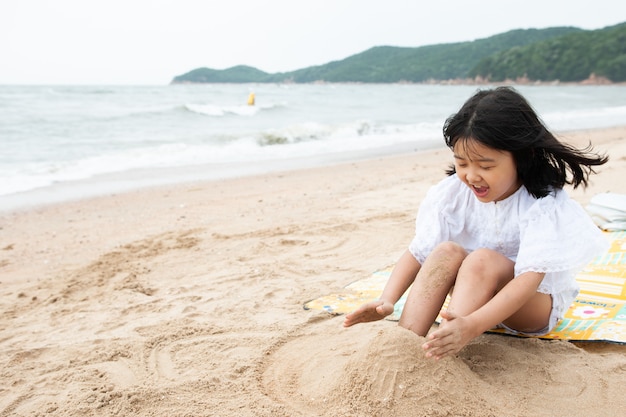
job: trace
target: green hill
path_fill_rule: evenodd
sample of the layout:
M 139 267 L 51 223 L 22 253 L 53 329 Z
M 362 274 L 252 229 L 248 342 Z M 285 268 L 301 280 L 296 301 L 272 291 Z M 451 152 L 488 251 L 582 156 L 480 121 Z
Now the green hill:
M 574 28 L 554 28 L 541 30 L 516 30 L 476 41 L 436 45 L 413 48 L 384 46 L 375 47 L 356 55 L 324 65 L 306 68 L 289 73 L 278 74 L 268 77 L 270 81 L 314 82 L 314 81 L 381 83 L 408 82 L 422 82 L 430 80 L 443 80 L 467 77 L 469 72 L 482 58 L 513 47 L 525 45 L 581 30 Z
M 525 46 L 512 48 L 484 58 L 468 73 L 470 77 L 480 76 L 496 81 L 526 77 L 533 80 L 558 80 L 566 82 L 581 81 L 589 77 L 591 73 L 615 82 L 621 82 L 626 81 L 626 23 L 594 31 L 569 34 L 552 39 L 541 41 Z
M 174 78 L 173 83 L 181 82 L 198 83 L 242 83 L 251 82 L 251 80 L 260 80 L 266 78 L 269 74 L 255 68 L 241 65 L 224 70 L 217 70 L 206 68 L 199 68 L 191 71 L 181 76 Z
M 222 70 L 199 68 L 174 78 L 171 83 L 239 83 L 292 82 L 296 83 L 327 82 L 395 83 L 400 82 L 421 82 L 484 77 L 495 81 L 526 76 L 534 80 L 547 80 L 579 81 L 588 78 L 591 73 L 617 81 L 623 81 L 626 76 L 626 23 L 605 29 L 590 31 L 569 27 L 517 30 L 474 41 L 426 46 L 413 48 L 384 46 L 375 47 L 342 60 L 289 72 L 270 74 L 249 66 L 238 66 Z

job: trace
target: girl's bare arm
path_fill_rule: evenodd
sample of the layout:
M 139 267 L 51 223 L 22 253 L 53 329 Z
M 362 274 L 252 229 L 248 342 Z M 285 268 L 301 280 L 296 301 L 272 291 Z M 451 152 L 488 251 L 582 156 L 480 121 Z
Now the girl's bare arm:
M 397 262 L 387 283 L 379 299 L 362 305 L 356 310 L 346 315 L 344 322 L 344 327 L 349 327 L 355 324 L 379 320 L 393 313 L 395 304 L 409 287 L 414 280 L 421 265 L 407 249 Z

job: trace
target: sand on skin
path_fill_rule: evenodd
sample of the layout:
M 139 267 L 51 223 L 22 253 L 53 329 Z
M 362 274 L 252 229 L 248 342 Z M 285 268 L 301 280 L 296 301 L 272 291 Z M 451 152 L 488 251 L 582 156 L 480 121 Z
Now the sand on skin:
M 438 362 L 425 359 L 419 350 L 420 338 L 388 321 L 344 329 L 341 317 L 301 309 L 305 301 L 336 290 L 394 262 L 411 239 L 415 212 L 428 187 L 440 179 L 451 158 L 446 148 L 432 151 L 314 169 L 245 178 L 159 188 L 0 214 L 0 416 L 35 416 L 133 415 L 144 416 L 506 416 L 605 416 L 625 414 L 626 347 L 618 345 L 584 344 L 484 335 L 471 342 L 458 357 Z M 584 205 L 595 193 L 607 191 L 626 193 L 626 127 L 566 134 L 568 140 L 579 145 L 591 140 L 612 159 L 598 171 L 586 193 L 577 189 L 570 194 Z

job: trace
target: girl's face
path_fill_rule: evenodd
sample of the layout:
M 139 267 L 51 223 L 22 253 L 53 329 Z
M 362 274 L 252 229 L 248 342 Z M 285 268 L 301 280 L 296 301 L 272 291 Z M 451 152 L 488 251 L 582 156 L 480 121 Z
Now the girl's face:
M 519 189 L 521 182 L 517 176 L 516 165 L 511 152 L 494 149 L 486 146 L 475 140 L 469 139 L 459 139 L 453 148 L 455 167 L 458 176 L 474 193 L 480 202 L 496 202 L 506 199 Z

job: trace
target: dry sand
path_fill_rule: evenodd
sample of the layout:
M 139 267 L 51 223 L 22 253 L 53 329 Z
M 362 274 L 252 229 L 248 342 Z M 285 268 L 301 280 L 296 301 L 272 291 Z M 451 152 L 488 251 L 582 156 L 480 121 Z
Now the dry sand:
M 343 329 L 343 318 L 301 308 L 304 302 L 336 290 L 396 261 L 412 237 L 415 212 L 428 187 L 443 177 L 443 170 L 451 160 L 447 148 L 343 165 L 230 180 L 165 187 L 0 214 L 0 416 L 10 416 L 288 416 L 626 416 L 626 347 L 621 345 L 573 343 L 484 335 L 471 342 L 458 357 L 435 362 L 422 356 L 419 337 L 387 321 Z M 567 134 L 567 139 L 579 145 L 589 140 L 612 157 L 587 190 L 570 193 L 584 205 L 595 193 L 607 191 L 626 193 L 626 127 Z

